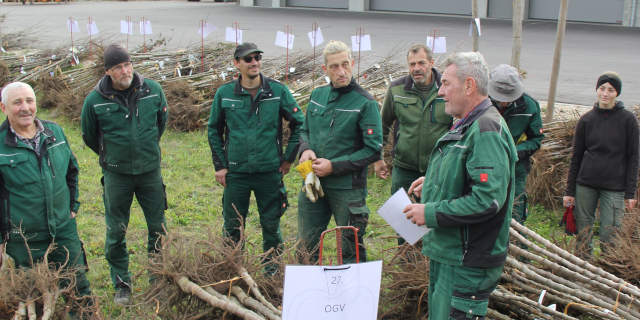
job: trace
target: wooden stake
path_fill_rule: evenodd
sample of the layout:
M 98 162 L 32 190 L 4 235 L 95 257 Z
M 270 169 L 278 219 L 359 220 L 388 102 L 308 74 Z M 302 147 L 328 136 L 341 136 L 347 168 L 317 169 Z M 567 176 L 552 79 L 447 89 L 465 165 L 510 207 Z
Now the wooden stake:
M 315 87 L 315 71 L 316 57 L 316 40 L 318 28 L 318 24 L 316 23 L 312 23 L 312 29 L 313 49 L 313 54 L 312 75 L 312 91 Z
M 522 36 L 523 11 L 524 7 L 523 4 L 523 0 L 513 0 L 513 16 L 512 20 L 513 38 L 512 50 L 511 65 L 520 71 L 520 55 L 521 51 L 522 41 L 521 34 Z
M 553 119 L 554 108 L 560 64 L 562 47 L 563 40 L 566 28 L 566 20 L 568 8 L 568 0 L 561 0 L 561 4 L 559 14 L 556 40 L 554 50 L 554 54 L 553 63 L 550 81 L 550 84 L 545 122 L 551 122 Z
M 476 53 L 479 49 L 479 38 L 478 29 L 474 19 L 478 18 L 478 0 L 472 0 L 472 19 L 473 17 L 472 26 L 472 50 Z

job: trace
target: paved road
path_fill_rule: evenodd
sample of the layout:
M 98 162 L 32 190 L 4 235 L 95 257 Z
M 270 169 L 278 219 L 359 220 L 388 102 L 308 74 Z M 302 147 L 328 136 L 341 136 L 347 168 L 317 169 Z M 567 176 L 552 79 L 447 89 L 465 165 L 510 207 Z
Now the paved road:
M 284 49 L 274 46 L 275 32 L 284 29 L 285 23 L 293 26 L 296 37 L 294 50 L 311 50 L 305 34 L 310 30 L 312 22 L 318 22 L 326 39 L 337 39 L 345 41 L 361 26 L 372 36 L 373 51 L 367 53 L 363 63 L 375 61 L 394 53 L 394 61 L 403 62 L 404 51 L 410 43 L 423 40 L 434 28 L 447 38 L 448 50 L 471 50 L 471 40 L 468 34 L 469 19 L 464 17 L 414 14 L 357 13 L 341 11 L 310 9 L 294 9 L 248 8 L 226 3 L 174 1 L 100 2 L 88 1 L 68 4 L 39 4 L 23 6 L 11 3 L 0 4 L 0 15 L 5 15 L 5 21 L 0 26 L 0 32 L 25 32 L 35 39 L 34 47 L 51 48 L 69 44 L 69 34 L 66 27 L 66 20 L 70 15 L 79 20 L 82 32 L 76 38 L 87 39 L 85 26 L 88 16 L 92 16 L 101 31 L 100 38 L 109 41 L 125 42 L 125 37 L 119 34 L 119 21 L 128 15 L 137 20 L 144 17 L 152 22 L 154 39 L 165 38 L 170 49 L 198 47 L 200 39 L 196 32 L 201 18 L 218 27 L 206 40 L 212 42 L 224 40 L 224 28 L 237 21 L 244 32 L 244 40 L 255 42 L 270 56 L 284 54 Z M 640 104 L 640 29 L 606 25 L 573 23 L 568 25 L 564 46 L 557 101 L 591 105 L 595 98 L 595 80 L 602 71 L 614 70 L 620 73 L 623 80 L 622 100 L 628 105 Z M 528 92 L 538 99 L 546 100 L 557 24 L 550 21 L 532 21 L 524 24 L 522 66 L 528 75 L 525 83 Z M 511 25 L 509 21 L 483 20 L 480 48 L 491 66 L 511 61 Z M 131 46 L 142 44 L 142 36 L 136 33 L 129 40 Z

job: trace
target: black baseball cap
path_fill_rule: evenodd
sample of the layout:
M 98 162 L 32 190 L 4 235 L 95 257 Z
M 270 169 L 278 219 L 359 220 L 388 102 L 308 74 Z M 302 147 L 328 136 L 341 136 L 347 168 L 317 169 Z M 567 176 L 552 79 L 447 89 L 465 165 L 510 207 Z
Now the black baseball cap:
M 250 42 L 246 42 L 237 46 L 234 53 L 234 58 L 237 59 L 244 57 L 250 54 L 255 52 L 259 53 L 263 53 L 263 51 L 259 50 L 256 44 Z

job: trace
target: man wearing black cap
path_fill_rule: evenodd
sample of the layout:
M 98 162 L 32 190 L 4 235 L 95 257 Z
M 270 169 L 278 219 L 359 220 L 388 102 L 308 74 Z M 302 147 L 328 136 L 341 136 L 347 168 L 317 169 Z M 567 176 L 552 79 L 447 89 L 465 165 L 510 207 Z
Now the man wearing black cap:
M 291 165 L 295 160 L 298 147 L 299 132 L 304 118 L 303 114 L 289 90 L 285 85 L 260 73 L 262 53 L 254 43 L 242 43 L 235 49 L 233 62 L 240 74 L 238 78 L 219 87 L 213 101 L 208 126 L 208 138 L 212 154 L 216 181 L 224 187 L 223 202 L 223 215 L 224 219 L 223 234 L 236 244 L 241 240 L 241 230 L 246 218 L 251 190 L 255 194 L 263 235 L 263 250 L 273 249 L 277 250 L 281 247 L 280 218 L 288 206 L 287 195 L 282 179 L 283 175 L 288 173 Z M 283 120 L 287 120 L 290 134 L 287 146 L 283 153 Z M 271 274 L 277 271 L 274 265 L 267 265 L 266 271 Z
M 118 304 L 126 304 L 130 302 L 131 292 L 131 277 L 128 267 L 128 254 L 125 237 L 130 215 L 130 208 L 134 193 L 144 213 L 148 229 L 148 252 L 155 252 L 158 245 L 157 240 L 165 231 L 165 220 L 166 198 L 160 170 L 161 154 L 159 141 L 165 128 L 167 117 L 167 101 L 160 85 L 154 81 L 143 77 L 134 71 L 129 55 L 125 49 L 117 45 L 110 45 L 104 51 L 105 75 L 86 98 L 83 107 L 81 120 L 83 140 L 98 155 L 103 174 L 105 214 L 107 228 L 105 244 L 105 255 L 111 270 L 111 278 L 116 290 L 114 302 Z
M 515 190 L 514 206 L 512 214 L 513 218 L 520 223 L 524 223 L 527 217 L 527 207 L 526 180 L 531 167 L 530 157 L 541 147 L 541 142 L 544 137 L 539 105 L 537 101 L 524 92 L 524 88 L 517 69 L 509 65 L 500 64 L 491 71 L 488 91 L 491 99 L 506 121 L 516 146 L 518 158 L 515 169 Z

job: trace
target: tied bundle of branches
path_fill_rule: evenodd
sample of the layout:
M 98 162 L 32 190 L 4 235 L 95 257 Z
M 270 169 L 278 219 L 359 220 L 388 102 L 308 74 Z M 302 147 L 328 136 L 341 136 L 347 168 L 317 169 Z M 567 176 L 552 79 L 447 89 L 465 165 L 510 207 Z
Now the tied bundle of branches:
M 58 266 L 50 265 L 46 259 L 41 262 L 36 263 L 30 268 L 16 268 L 3 259 L 3 265 L 0 276 L 0 318 L 18 320 L 27 319 L 31 320 L 39 318 L 43 320 L 52 319 L 64 319 L 68 310 L 72 310 L 84 319 L 100 319 L 97 310 L 97 306 L 91 303 L 85 303 L 94 297 L 77 297 L 74 291 L 76 270 L 64 267 L 67 265 Z M 50 246 L 44 256 L 54 248 Z M 65 296 L 64 302 L 58 297 Z
M 640 285 L 640 214 L 637 210 L 631 213 L 625 214 L 624 220 L 620 229 L 616 234 L 613 243 L 606 248 L 601 254 L 599 262 L 602 266 L 613 273 L 618 275 L 636 286 Z
M 164 85 L 164 89 L 167 101 L 170 108 L 168 123 L 168 127 L 181 131 L 192 131 L 204 127 L 207 122 L 209 108 L 201 104 L 203 94 L 192 86 L 185 80 L 171 81 Z
M 391 250 L 395 250 L 395 254 L 391 260 L 385 262 L 383 270 L 387 281 L 383 281 L 383 286 L 381 292 L 381 301 L 392 302 L 392 303 L 382 303 L 379 318 L 391 320 L 418 319 L 427 319 L 428 313 L 429 261 L 427 257 L 422 254 L 420 250 L 416 247 L 406 244 Z
M 510 235 L 517 242 L 528 247 L 528 251 L 519 246 L 511 243 L 501 283 L 491 296 L 491 305 L 494 317 L 513 317 L 519 319 L 579 319 L 585 316 L 600 319 L 640 319 L 640 289 L 633 285 L 579 258 L 564 250 L 513 220 L 511 224 Z M 545 306 L 553 303 L 557 305 L 559 311 Z M 547 294 L 541 294 L 544 289 Z
M 176 313 L 186 318 L 197 318 L 209 315 L 221 317 L 223 313 L 232 314 L 243 319 L 267 319 L 272 320 L 281 319 L 281 311 L 273 305 L 274 299 L 268 300 L 253 276 L 260 273 L 260 262 L 246 254 L 241 245 L 235 246 L 231 245 L 219 236 L 209 234 L 207 239 L 200 234 L 189 237 L 182 234 L 170 234 L 164 238 L 160 253 L 152 258 L 148 267 L 150 273 L 156 280 L 153 287 L 145 295 L 145 300 L 156 306 L 155 312 L 162 317 L 175 318 Z M 278 277 L 279 287 L 282 287 L 282 278 Z
M 545 124 L 545 138 L 542 142 L 542 146 L 532 157 L 532 168 L 529 175 L 527 183 L 527 193 L 532 202 L 544 206 L 545 208 L 557 210 L 562 206 L 562 197 L 565 191 L 567 175 L 572 154 L 572 148 L 573 138 L 578 117 L 577 113 L 573 118 L 567 121 L 561 121 Z

